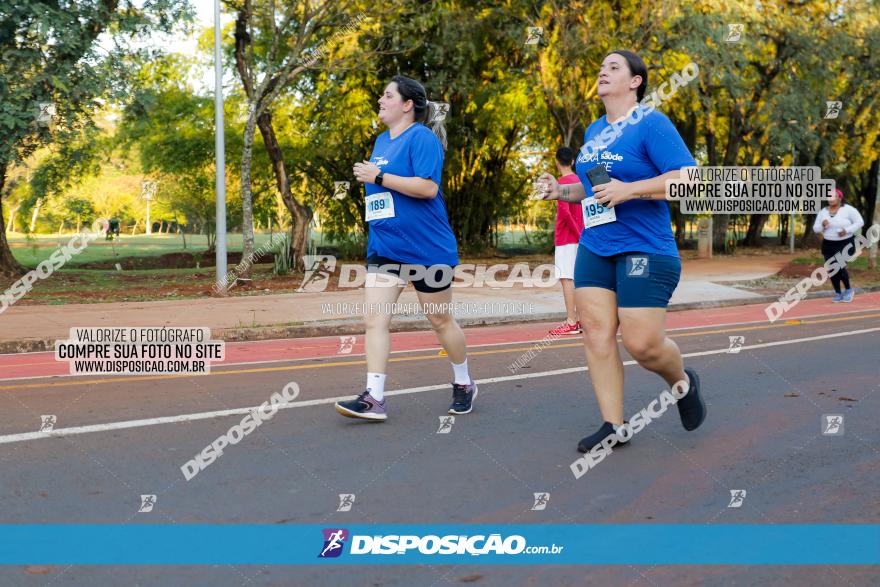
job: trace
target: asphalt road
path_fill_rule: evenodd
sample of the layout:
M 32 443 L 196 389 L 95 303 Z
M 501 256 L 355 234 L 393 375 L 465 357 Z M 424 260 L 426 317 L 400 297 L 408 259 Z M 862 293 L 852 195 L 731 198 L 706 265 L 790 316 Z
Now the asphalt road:
M 432 333 L 396 334 L 388 381 L 388 422 L 373 424 L 342 418 L 331 408 L 334 400 L 361 392 L 365 368 L 359 336 L 350 352 L 333 338 L 229 345 L 227 362 L 206 376 L 38 377 L 57 370 L 48 354 L 0 357 L 4 380 L 0 380 L 0 523 L 191 524 L 598 524 L 669 523 L 709 524 L 880 523 L 880 351 L 880 297 L 863 297 L 858 305 L 832 305 L 823 299 L 803 302 L 782 321 L 770 325 L 756 307 L 670 314 L 670 333 L 701 378 L 709 416 L 700 430 L 685 432 L 674 407 L 578 480 L 571 472 L 578 440 L 601 423 L 578 337 L 554 341 L 515 374 L 507 367 L 536 344 L 550 325 L 508 326 L 468 330 L 471 369 L 481 386 L 473 414 L 456 417 L 448 433 L 437 433 L 450 401 L 451 370 Z M 663 585 L 880 584 L 877 567 L 567 566 L 411 566 L 269 567 L 224 565 L 194 567 L 0 566 L 0 585 L 427 585 Z M 180 471 L 183 464 L 242 418 L 242 414 L 218 415 L 218 411 L 257 406 L 292 381 L 301 388 L 296 404 L 280 411 L 188 482 Z M 626 414 L 637 413 L 660 394 L 664 383 L 625 358 Z M 823 414 L 844 415 L 843 435 L 822 435 Z M 43 415 L 56 415 L 55 437 L 35 437 Z M 142 493 L 157 495 L 154 511 L 138 513 Z M 550 493 L 546 510 L 532 511 L 536 491 Z M 351 511 L 337 511 L 340 493 L 356 495 Z M 730 508 L 731 490 L 746 490 L 741 507 Z M 730 336 L 744 336 L 739 352 L 730 352 Z

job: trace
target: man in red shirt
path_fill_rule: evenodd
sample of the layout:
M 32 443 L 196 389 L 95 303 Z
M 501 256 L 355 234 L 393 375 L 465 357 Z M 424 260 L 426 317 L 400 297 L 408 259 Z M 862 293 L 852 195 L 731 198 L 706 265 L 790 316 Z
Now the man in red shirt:
M 582 210 L 580 202 L 571 202 L 557 201 L 557 212 L 555 228 L 555 256 L 556 276 L 562 286 L 567 318 L 563 324 L 549 332 L 555 335 L 580 334 L 581 328 L 578 318 L 574 298 L 574 268 L 580 236 L 584 227 Z M 567 147 L 561 147 L 556 153 L 556 164 L 559 174 L 558 183 L 562 185 L 579 183 L 579 178 L 572 170 L 575 154 L 573 150 Z

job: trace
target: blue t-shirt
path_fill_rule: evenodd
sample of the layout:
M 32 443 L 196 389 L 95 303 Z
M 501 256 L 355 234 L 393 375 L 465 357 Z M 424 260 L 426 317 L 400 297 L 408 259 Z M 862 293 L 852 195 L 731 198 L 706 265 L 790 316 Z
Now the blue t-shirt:
M 594 196 L 586 172 L 600 163 L 605 165 L 610 177 L 625 183 L 649 179 L 686 166 L 696 166 L 695 161 L 675 127 L 665 115 L 655 110 L 646 112 L 640 121 L 622 127 L 622 134 L 592 156 L 580 151 L 575 169 L 588 197 Z M 602 256 L 610 256 L 626 252 L 651 253 L 679 257 L 673 234 L 668 205 L 665 200 L 649 200 L 633 199 L 614 206 L 618 220 L 583 229 L 579 242 L 595 254 Z M 597 138 L 602 131 L 611 125 L 604 116 L 588 126 L 584 136 L 584 143 Z M 644 114 L 646 107 L 640 106 Z
M 441 189 L 433 199 L 415 198 L 373 183 L 365 183 L 366 195 L 391 192 L 396 216 L 369 221 L 368 255 L 379 255 L 399 262 L 429 266 L 435 264 L 458 265 L 457 243 L 451 228 L 445 203 Z M 377 138 L 370 160 L 385 173 L 403 177 L 419 177 L 432 180 L 441 186 L 444 152 L 440 141 L 430 129 L 417 122 L 392 140 L 387 130 Z

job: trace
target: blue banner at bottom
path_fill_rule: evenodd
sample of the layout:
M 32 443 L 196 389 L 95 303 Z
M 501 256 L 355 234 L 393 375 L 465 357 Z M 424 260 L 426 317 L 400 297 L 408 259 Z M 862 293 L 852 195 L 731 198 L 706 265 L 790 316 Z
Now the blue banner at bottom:
M 443 564 L 684 565 L 880 565 L 880 525 L 601 525 L 357 525 L 335 526 L 313 525 L 0 525 L 0 564 L 151 565 L 267 564 L 272 565 L 333 564 Z

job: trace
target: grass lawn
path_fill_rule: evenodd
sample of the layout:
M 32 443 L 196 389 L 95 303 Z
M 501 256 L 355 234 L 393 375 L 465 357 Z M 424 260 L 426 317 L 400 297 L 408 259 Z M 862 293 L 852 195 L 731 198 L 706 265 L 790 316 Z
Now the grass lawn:
M 798 257 L 789 262 L 778 274 L 757 280 L 731 283 L 735 287 L 763 294 L 774 295 L 781 294 L 796 286 L 801 280 L 809 277 L 814 270 L 824 264 L 824 258 L 817 252 L 811 250 L 808 256 Z M 852 287 L 861 288 L 880 287 L 880 268 L 873 270 L 869 268 L 867 250 L 846 265 Z M 829 279 L 821 286 L 817 288 L 811 288 L 811 291 L 834 291 Z
M 149 257 L 182 252 L 194 253 L 208 250 L 208 241 L 206 235 L 186 235 L 187 248 L 183 249 L 183 241 L 180 235 L 169 235 L 155 234 L 150 236 L 142 235 L 121 235 L 118 242 L 109 242 L 102 239 L 92 241 L 84 251 L 71 259 L 67 266 L 72 267 L 80 266 L 95 262 L 132 257 Z M 56 235 L 37 235 L 30 241 L 22 234 L 10 233 L 7 237 L 13 254 L 18 261 L 31 269 L 49 257 L 54 250 L 67 243 L 73 238 L 74 234 Z M 227 247 L 230 252 L 242 250 L 242 236 L 238 234 L 229 234 L 227 240 Z M 255 234 L 255 247 L 258 248 L 272 237 L 268 234 Z

